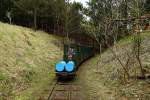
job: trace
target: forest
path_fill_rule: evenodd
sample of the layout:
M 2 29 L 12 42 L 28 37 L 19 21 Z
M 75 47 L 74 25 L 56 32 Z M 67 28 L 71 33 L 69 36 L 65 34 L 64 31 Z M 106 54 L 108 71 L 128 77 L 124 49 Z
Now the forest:
M 39 29 L 56 34 L 64 34 L 68 32 L 69 34 L 78 33 L 87 33 L 86 27 L 93 27 L 98 26 L 103 27 L 105 23 L 106 24 L 109 23 L 113 24 L 117 24 L 117 20 L 126 20 L 134 18 L 140 18 L 140 16 L 148 16 L 150 7 L 149 4 L 150 0 L 135 0 L 131 1 L 127 0 L 100 0 L 102 1 L 96 0 L 91 0 L 87 3 L 88 7 L 83 7 L 83 5 L 82 4 L 78 2 L 74 2 L 70 3 L 70 0 L 19 0 L 0 0 L 0 12 L 1 10 L 0 16 L 0 20 L 3 22 L 11 23 L 13 24 L 20 25 L 33 28 L 34 30 Z M 125 24 L 124 25 L 120 25 L 121 28 L 126 28 L 128 22 L 121 22 Z M 124 31 L 122 34 L 125 33 Z
M 74 43 L 78 45 L 83 45 L 94 48 L 95 58 L 82 65 L 79 77 L 79 82 L 84 83 L 82 87 L 87 87 L 87 94 L 91 94 L 92 100 L 134 100 L 128 95 L 130 95 L 136 98 L 135 100 L 148 100 L 150 91 L 149 89 L 150 69 L 149 57 L 150 53 L 149 45 L 150 15 L 150 0 L 87 0 L 86 6 L 79 2 L 71 0 L 0 0 L 0 66 L 0 100 L 44 100 L 43 95 L 47 98 L 49 93 L 46 94 L 46 90 L 50 83 L 54 83 L 54 67 L 57 61 L 61 60 L 65 49 L 63 47 L 64 44 L 69 44 Z M 96 88 L 96 84 L 105 90 L 110 89 L 112 90 L 118 86 L 120 90 L 115 89 L 112 93 L 106 91 L 106 95 L 102 93 L 100 97 L 96 97 L 95 90 L 102 92 Z M 107 89 L 104 88 L 106 83 L 114 84 L 107 87 Z M 116 99 L 108 99 L 109 93 Z M 144 84 L 142 88 L 137 86 L 140 84 Z M 130 84 L 132 89 L 130 94 Z M 134 86 L 138 89 L 134 91 Z M 98 79 L 103 80 L 101 83 Z M 36 94 L 38 98 L 34 98 Z M 110 78 L 113 81 L 109 81 Z M 137 84 L 135 80 L 138 80 Z M 131 84 L 134 84 L 132 88 Z M 125 89 L 129 89 L 126 92 Z M 44 94 L 42 94 L 44 90 Z

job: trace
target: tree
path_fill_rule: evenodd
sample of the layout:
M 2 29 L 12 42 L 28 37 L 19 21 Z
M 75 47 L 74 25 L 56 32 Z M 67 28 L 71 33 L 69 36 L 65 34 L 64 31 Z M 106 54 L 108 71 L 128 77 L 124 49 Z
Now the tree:
M 12 22 L 12 14 L 9 10 L 6 14 L 6 15 L 9 20 L 10 25 Z
M 70 34 L 74 34 L 82 32 L 81 31 L 81 23 L 83 18 L 82 11 L 82 4 L 80 3 L 73 2 L 75 3 L 69 4 L 71 5 L 69 13 L 69 18 L 68 22 L 69 20 L 68 25 L 68 30 Z
M 87 26 L 89 30 L 89 34 L 94 37 L 98 44 L 99 44 L 100 52 L 101 54 L 101 47 L 106 47 L 110 48 L 111 52 L 122 67 L 128 79 L 130 78 L 130 75 L 128 67 L 129 66 L 129 62 L 132 58 L 132 56 L 126 49 L 127 55 L 127 59 L 124 64 L 124 62 L 121 59 L 116 53 L 117 51 L 112 48 L 112 44 L 114 48 L 116 46 L 114 45 L 115 41 L 117 41 L 119 34 L 116 34 L 119 28 L 118 27 L 118 23 L 116 23 L 115 18 L 121 22 L 119 23 L 124 23 L 120 20 L 128 20 L 129 17 L 134 18 L 140 18 L 140 17 L 143 13 L 144 1 L 142 0 L 131 0 L 133 1 L 125 0 L 119 0 L 121 1 L 113 0 L 110 1 L 106 0 L 100 0 L 102 1 L 96 0 L 90 0 L 90 2 L 88 4 L 89 6 L 87 10 L 86 11 L 86 15 L 90 17 L 89 26 Z M 140 36 L 140 31 L 135 34 L 134 49 L 133 51 L 135 55 L 134 58 L 138 60 L 139 66 L 141 70 L 141 76 L 144 77 L 145 77 L 141 59 L 140 58 L 141 41 Z M 134 24 L 135 24 L 138 30 L 140 30 L 140 20 L 136 20 Z M 125 25 L 126 26 L 122 25 L 124 27 L 123 30 L 127 29 L 127 24 L 125 21 Z M 128 33 L 125 31 L 124 31 L 126 35 Z M 98 63 L 100 61 L 99 59 Z M 98 64 L 97 65 L 98 67 Z
M 9 15 L 12 15 L 12 10 L 14 6 L 13 6 L 13 0 L 0 0 L 0 21 L 3 21 L 3 22 L 8 22 L 9 19 L 9 22 L 10 22 L 10 17 L 11 17 L 12 20 L 12 16 L 9 16 L 9 18 L 8 18 L 7 14 L 8 15 L 8 12 L 9 12 Z M 11 14 L 10 14 L 11 13 Z
M 146 3 L 145 1 L 144 6 L 146 13 L 150 13 L 150 0 L 146 0 Z
M 14 1 L 15 6 L 19 8 L 21 10 L 28 14 L 32 15 L 33 16 L 34 30 L 38 29 L 37 28 L 37 18 L 43 10 L 44 8 L 45 10 L 46 5 L 48 2 L 48 0 L 16 0 L 18 1 Z
M 81 23 L 83 18 L 82 9 L 82 4 L 80 3 L 75 2 L 71 3 L 68 1 L 70 0 L 68 0 L 65 5 L 66 9 L 65 13 L 63 14 L 65 15 L 64 18 L 64 26 L 63 24 L 64 29 L 64 33 L 67 38 L 67 43 L 69 42 L 69 38 L 73 38 L 75 39 L 80 37 L 79 35 L 81 32 Z
M 52 14 L 54 18 L 53 23 L 54 21 L 54 31 L 53 31 L 55 34 L 57 29 L 57 33 L 64 31 L 63 30 L 63 28 L 62 30 L 64 22 L 66 10 L 66 6 L 65 2 L 66 4 L 65 0 L 54 0 L 53 3 L 53 8 L 52 6 L 53 9 Z
M 100 1 L 96 0 L 91 0 L 88 4 L 89 6 L 87 10 L 86 11 L 86 15 L 90 17 L 89 26 L 87 27 L 88 29 L 88 33 L 91 34 L 92 38 L 93 36 L 97 42 L 99 46 L 99 50 L 100 54 L 101 54 L 102 48 L 109 45 L 105 45 L 107 41 L 105 40 L 110 40 L 112 36 L 113 32 L 111 31 L 114 31 L 112 26 L 113 22 L 112 21 L 112 6 L 113 2 L 111 1 L 104 0 Z M 101 56 L 102 55 L 100 55 L 99 59 L 97 63 L 97 68 L 99 64 L 98 64 L 100 60 Z M 98 72 L 98 67 L 97 69 Z
M 134 37 L 133 47 L 133 51 L 135 55 L 135 57 L 137 60 L 138 61 L 141 72 L 141 77 L 144 78 L 145 78 L 145 75 L 142 63 L 140 56 L 141 48 L 141 44 L 142 42 L 141 39 L 142 41 L 141 36 L 141 31 L 142 33 L 141 29 L 142 31 L 140 23 L 141 19 L 140 21 L 140 17 L 144 12 L 144 4 L 143 0 L 133 0 L 131 3 L 132 10 L 130 10 L 134 12 L 133 17 L 134 15 L 137 19 L 135 21 L 135 26 L 136 30 L 134 34 L 135 34 Z

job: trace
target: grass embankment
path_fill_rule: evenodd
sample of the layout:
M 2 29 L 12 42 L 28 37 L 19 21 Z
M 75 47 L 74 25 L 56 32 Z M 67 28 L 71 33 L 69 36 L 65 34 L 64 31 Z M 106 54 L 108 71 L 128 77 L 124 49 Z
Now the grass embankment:
M 33 30 L 27 28 L 11 25 L 0 23 L 0 100 L 6 100 L 4 99 L 13 100 L 35 100 L 39 99 L 42 95 L 45 95 L 43 93 L 50 85 L 53 80 L 54 76 L 54 64 L 62 57 L 61 42 L 61 38 L 51 35 L 41 31 L 34 32 Z
M 99 55 L 98 55 L 90 60 L 86 63 L 81 66 L 81 77 L 82 83 L 84 83 L 85 90 L 87 93 L 89 100 L 150 100 L 150 79 L 142 80 L 134 78 L 127 80 L 123 78 L 123 74 L 124 72 L 122 68 L 118 62 L 113 55 L 110 49 L 108 49 L 104 52 L 103 52 L 98 66 L 97 67 L 97 62 L 99 58 Z M 146 75 L 150 75 L 150 32 L 144 32 L 146 33 L 142 33 L 142 39 L 141 56 L 140 56 Z M 127 56 L 126 51 L 131 52 L 133 45 L 132 47 L 133 41 L 133 36 L 129 36 L 122 39 L 112 48 L 114 49 L 121 60 L 125 65 L 125 61 L 127 61 Z M 130 68 L 130 74 L 132 77 L 138 75 L 140 75 L 140 69 L 138 64 L 136 60 L 135 63 L 130 63 L 129 70 Z

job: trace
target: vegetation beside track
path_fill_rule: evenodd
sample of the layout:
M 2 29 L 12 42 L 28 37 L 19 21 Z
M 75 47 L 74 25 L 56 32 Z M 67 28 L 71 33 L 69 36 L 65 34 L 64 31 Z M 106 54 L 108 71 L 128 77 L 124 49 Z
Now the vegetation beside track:
M 89 100 L 149 100 L 150 98 L 150 89 L 149 87 L 150 79 L 147 79 L 149 78 L 143 80 L 135 78 L 132 78 L 128 80 L 123 77 L 124 73 L 122 68 L 118 62 L 114 57 L 109 48 L 107 50 L 103 52 L 98 66 L 97 63 L 97 62 L 99 58 L 99 55 L 98 55 L 82 65 L 80 68 L 81 68 L 81 72 L 80 74 L 81 78 L 81 82 L 84 83 L 83 86 L 88 96 Z M 150 73 L 150 32 L 146 32 L 141 34 L 142 39 L 141 58 L 143 66 L 145 70 L 145 74 L 148 76 Z M 116 45 L 117 49 L 117 53 L 123 62 L 125 60 L 124 56 L 126 51 L 124 48 L 128 49 L 126 50 L 131 50 L 132 48 L 133 37 L 132 36 L 128 36 L 118 41 L 118 43 Z M 138 76 L 140 73 L 139 68 L 137 62 L 131 66 L 130 70 L 131 75 L 134 76 L 135 72 Z M 115 46 L 112 48 L 115 49 Z
M 42 31 L 38 31 L 36 32 L 30 29 L 13 25 L 11 25 L 5 24 L 0 22 L 0 100 L 10 99 L 11 100 L 36 100 L 42 96 L 45 91 L 50 85 L 53 80 L 54 76 L 54 67 L 53 67 L 58 60 L 61 59 L 63 53 L 61 48 L 62 46 L 61 42 L 61 38 L 60 38 L 56 36 L 50 35 Z

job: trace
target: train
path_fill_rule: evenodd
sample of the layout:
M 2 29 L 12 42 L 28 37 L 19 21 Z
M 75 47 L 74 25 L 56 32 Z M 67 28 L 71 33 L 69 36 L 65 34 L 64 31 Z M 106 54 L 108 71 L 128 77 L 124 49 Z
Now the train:
M 64 47 L 63 60 L 62 60 L 57 63 L 56 62 L 55 69 L 55 73 L 57 78 L 63 77 L 67 77 L 67 78 L 71 77 L 72 78 L 76 76 L 76 73 L 80 65 L 86 60 L 93 56 L 94 56 L 95 50 L 93 46 L 90 46 L 78 44 L 64 44 Z

